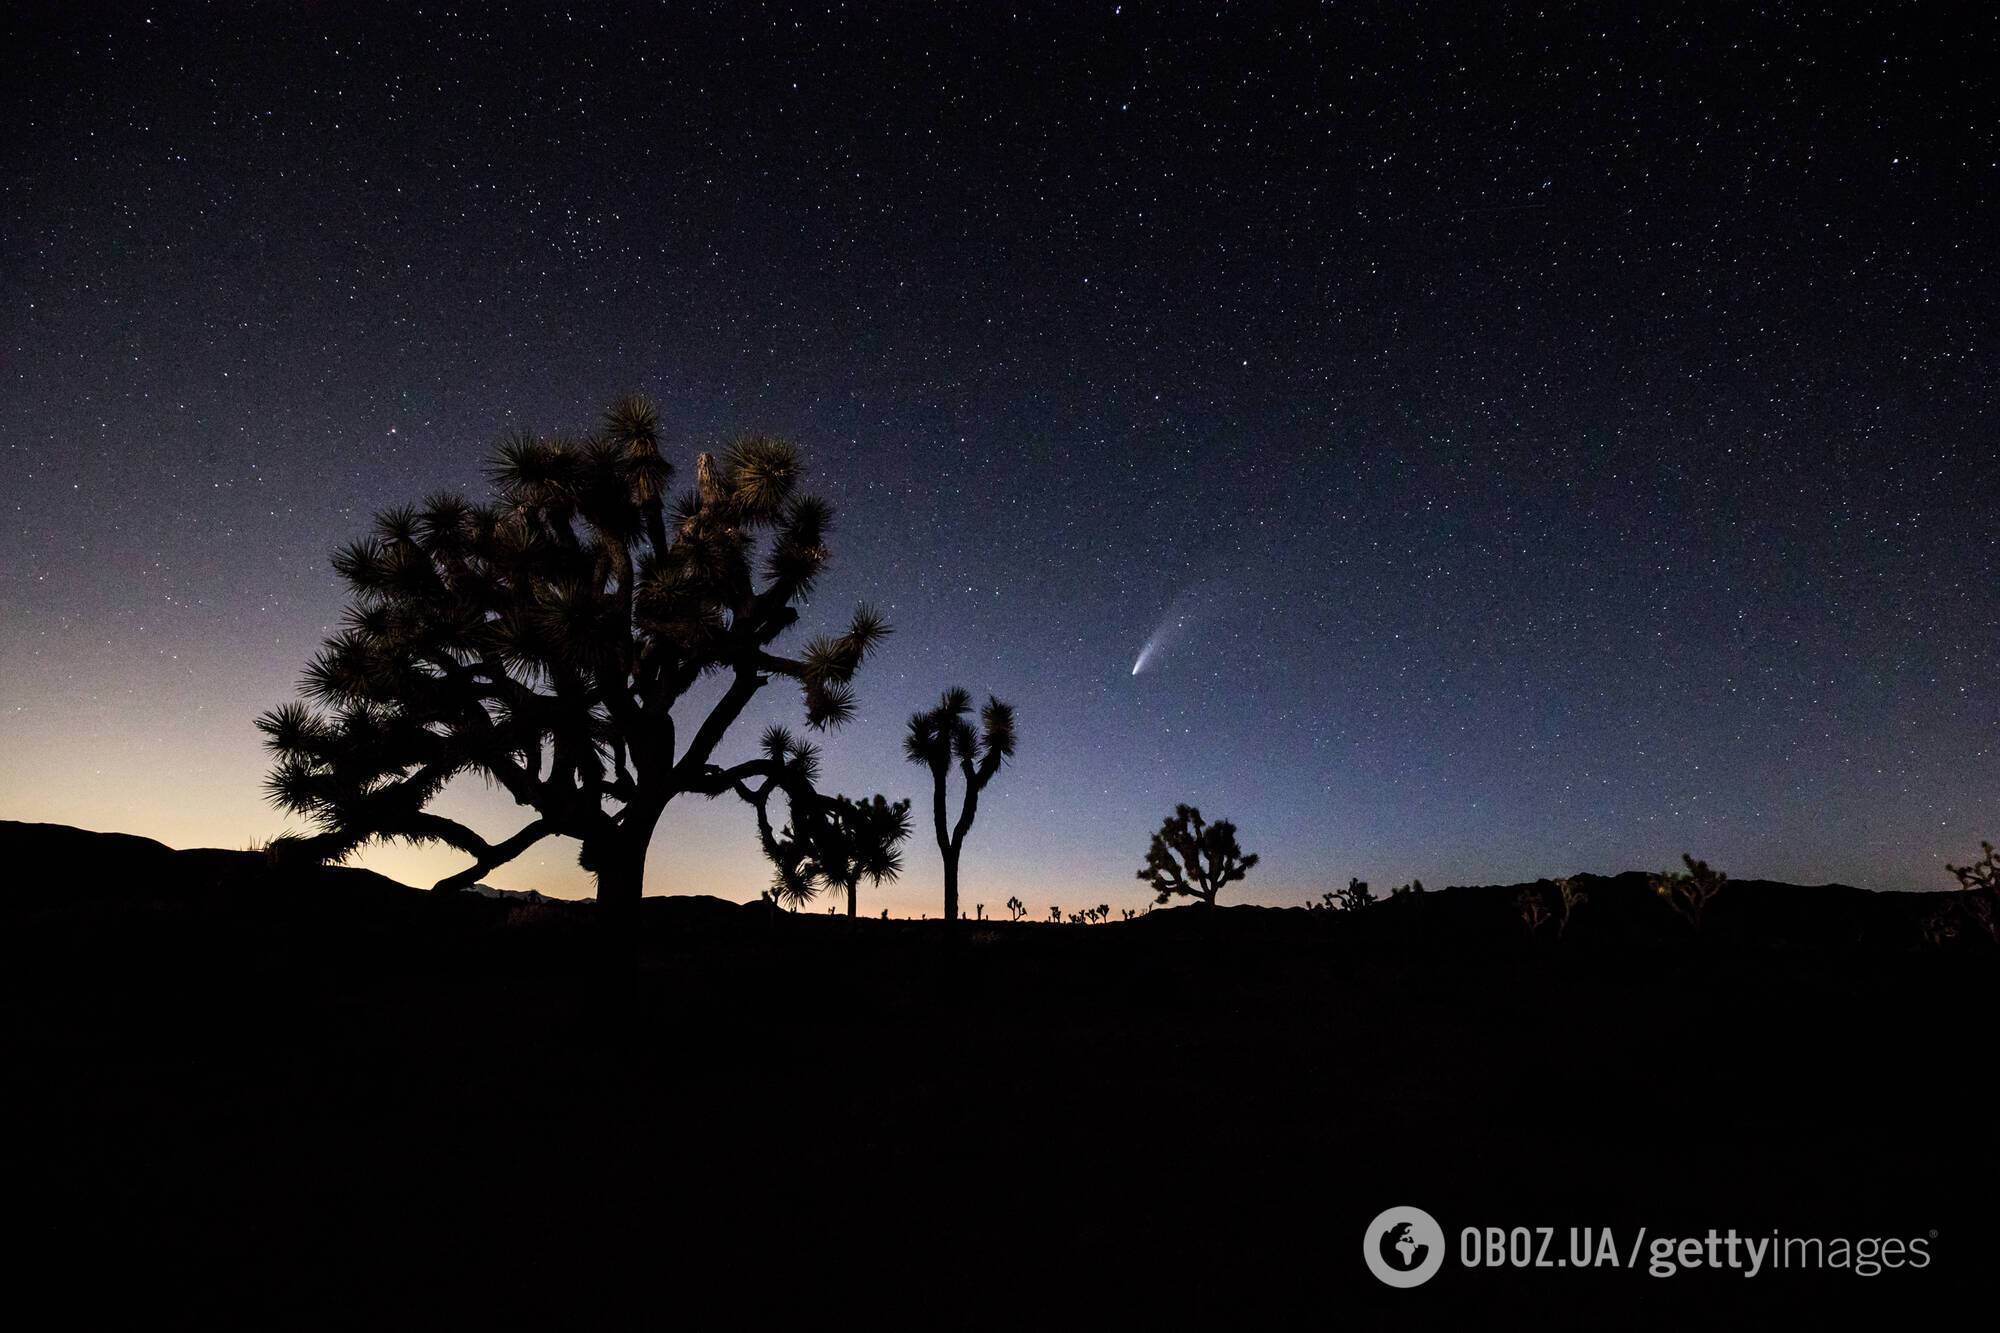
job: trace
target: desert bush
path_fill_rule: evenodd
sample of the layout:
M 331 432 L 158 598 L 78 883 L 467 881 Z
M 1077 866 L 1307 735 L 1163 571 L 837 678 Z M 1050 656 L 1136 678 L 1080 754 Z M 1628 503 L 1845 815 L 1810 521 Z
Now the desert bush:
M 531 929 L 547 927 L 569 919 L 564 908 L 554 903 L 535 901 L 510 903 L 500 918 L 498 925 L 503 929 Z

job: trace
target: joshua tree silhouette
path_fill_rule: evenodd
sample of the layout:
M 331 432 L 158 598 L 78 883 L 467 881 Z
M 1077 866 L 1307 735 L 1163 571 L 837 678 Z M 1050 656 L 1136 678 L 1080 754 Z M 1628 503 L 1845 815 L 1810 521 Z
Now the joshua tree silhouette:
M 374 534 L 337 552 L 333 564 L 353 595 L 343 628 L 305 669 L 302 701 L 267 712 L 258 722 L 277 758 L 266 787 L 277 805 L 311 820 L 317 832 L 280 840 L 279 852 L 339 860 L 373 838 L 441 842 L 467 853 L 473 864 L 436 887 L 461 888 L 549 835 L 573 836 L 607 906 L 636 906 L 650 837 L 669 801 L 688 792 L 714 797 L 761 776 L 792 796 L 794 825 L 808 844 L 828 823 L 801 768 L 766 755 L 725 769 L 713 761 L 719 743 L 753 696 L 776 676 L 798 683 L 810 726 L 840 725 L 855 711 L 850 680 L 889 628 L 873 609 L 858 607 L 843 635 L 811 639 L 795 659 L 772 652 L 828 562 L 829 505 L 799 491 L 803 464 L 790 443 L 749 436 L 696 461 L 696 486 L 670 508 L 657 412 L 643 397 L 614 403 L 594 436 L 578 441 L 521 436 L 500 446 L 489 468 L 495 495 L 484 505 L 448 493 L 377 516 Z M 425 808 L 453 776 L 470 771 L 496 783 L 536 817 L 498 843 Z M 729 682 L 691 733 L 677 733 L 673 705 L 710 672 Z
M 911 716 L 904 744 L 907 760 L 929 770 L 932 778 L 934 831 L 943 862 L 946 921 L 958 919 L 958 869 L 963 843 L 975 817 L 980 795 L 1016 746 L 1013 708 L 990 695 L 980 714 L 980 727 L 976 734 L 970 720 L 971 702 L 969 693 L 961 687 L 946 689 L 937 707 Z M 964 792 L 960 814 L 954 824 L 948 817 L 948 780 L 954 759 L 964 780 Z
M 846 915 L 856 917 L 857 884 L 864 877 L 876 886 L 898 878 L 902 865 L 901 845 L 911 833 L 910 801 L 906 799 L 891 803 L 879 794 L 865 801 L 835 795 L 830 812 L 833 838 L 822 838 L 812 863 L 826 882 L 845 891 Z
M 1206 824 L 1197 808 L 1181 803 L 1152 836 L 1144 867 L 1136 874 L 1157 894 L 1157 904 L 1166 904 L 1176 895 L 1193 897 L 1205 906 L 1212 906 L 1219 891 L 1228 884 L 1243 879 L 1259 860 L 1258 854 L 1244 855 L 1238 845 L 1235 825 L 1227 820 Z
M 1981 845 L 1984 855 L 1982 860 L 1974 861 L 1964 867 L 1947 864 L 1946 870 L 1959 882 L 1961 889 L 1974 892 L 1983 891 L 1991 892 L 2000 891 L 2000 856 L 1992 843 L 1983 841 Z
M 909 799 L 891 803 L 881 794 L 861 801 L 838 794 L 830 798 L 818 795 L 813 786 L 818 776 L 818 750 L 781 727 L 769 727 L 759 744 L 771 768 L 756 787 L 739 780 L 736 792 L 755 809 L 760 841 L 776 872 L 770 895 L 776 902 L 796 908 L 814 899 L 822 888 L 844 890 L 847 916 L 856 917 L 858 883 L 863 877 L 878 885 L 898 878 L 902 867 L 901 845 L 911 832 Z M 791 809 L 791 820 L 781 831 L 773 832 L 769 810 L 771 795 L 784 791 Z
M 1682 860 L 1686 868 L 1685 872 L 1668 871 L 1652 878 L 1651 883 L 1656 895 L 1686 921 L 1698 934 L 1701 930 L 1706 910 L 1727 883 L 1727 877 L 1724 873 L 1712 870 L 1707 863 L 1683 852 Z

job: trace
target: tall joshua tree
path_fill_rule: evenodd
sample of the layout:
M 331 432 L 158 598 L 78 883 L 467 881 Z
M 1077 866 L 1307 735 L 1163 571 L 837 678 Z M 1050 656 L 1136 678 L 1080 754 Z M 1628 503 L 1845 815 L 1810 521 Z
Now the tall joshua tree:
M 1157 904 L 1167 904 L 1175 896 L 1190 896 L 1204 906 L 1213 906 L 1219 891 L 1230 883 L 1242 880 L 1259 862 L 1258 854 L 1244 855 L 1238 845 L 1235 824 L 1225 820 L 1206 825 L 1197 807 L 1180 803 L 1152 837 L 1143 868 L 1136 873 L 1157 895 Z M 1366 896 L 1366 885 L 1360 885 L 1360 893 Z
M 606 905 L 636 905 L 649 841 L 665 808 L 679 794 L 719 795 L 760 777 L 798 795 L 806 839 L 825 825 L 805 770 L 767 754 L 727 768 L 714 761 L 720 742 L 751 699 L 776 677 L 796 683 L 811 727 L 840 725 L 855 711 L 850 681 L 889 628 L 874 610 L 860 606 L 842 635 L 808 640 L 795 658 L 774 652 L 828 562 L 829 505 L 800 491 L 803 466 L 790 443 L 754 435 L 696 459 L 696 486 L 670 505 L 657 411 L 648 400 L 632 396 L 612 405 L 595 434 L 583 439 L 520 437 L 500 445 L 489 468 L 494 494 L 483 504 L 447 493 L 377 516 L 373 534 L 338 551 L 332 563 L 352 594 L 342 627 L 305 669 L 301 701 L 267 712 L 257 722 L 277 760 L 266 784 L 274 803 L 311 821 L 314 833 L 279 840 L 278 851 L 339 860 L 374 838 L 446 844 L 468 855 L 470 864 L 435 887 L 461 888 L 552 834 L 573 837 Z M 498 842 L 426 808 L 452 777 L 472 773 L 500 786 L 533 816 Z M 728 682 L 700 719 L 683 731 L 673 710 L 700 678 L 713 673 Z
M 934 831 L 943 862 L 945 920 L 954 922 L 959 916 L 958 869 L 963 842 L 975 818 L 980 795 L 1007 758 L 1014 754 L 1016 739 L 1013 708 L 991 696 L 980 712 L 977 732 L 970 721 L 971 699 L 965 688 L 947 688 L 937 706 L 911 716 L 904 744 L 907 760 L 928 770 L 932 778 Z M 955 822 L 948 817 L 948 781 L 954 761 L 962 777 L 964 790 L 961 810 Z

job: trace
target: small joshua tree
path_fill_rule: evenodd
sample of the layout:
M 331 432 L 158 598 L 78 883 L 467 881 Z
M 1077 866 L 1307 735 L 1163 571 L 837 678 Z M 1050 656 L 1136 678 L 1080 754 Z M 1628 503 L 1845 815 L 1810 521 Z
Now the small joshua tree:
M 1181 803 L 1152 837 L 1144 865 L 1136 874 L 1157 894 L 1156 903 L 1165 905 L 1176 896 L 1194 897 L 1201 906 L 1213 906 L 1218 893 L 1230 883 L 1242 880 L 1259 861 L 1258 854 L 1244 855 L 1238 845 L 1234 823 L 1220 820 L 1207 825 L 1197 808 Z
M 1027 909 L 1017 895 L 1009 898 L 1006 907 L 1009 913 L 1010 921 L 1018 922 L 1025 916 Z
M 1531 886 L 1522 890 L 1516 897 L 1517 908 L 1530 937 L 1536 936 L 1540 928 L 1549 918 L 1549 910 L 1539 886 Z
M 911 833 L 908 799 L 891 803 L 880 794 L 865 800 L 819 794 L 813 787 L 819 772 L 817 747 L 798 740 L 782 726 L 766 730 L 761 742 L 766 775 L 758 786 L 740 776 L 733 785 L 737 794 L 754 808 L 760 842 L 776 873 L 769 897 L 775 902 L 795 909 L 814 899 L 822 889 L 844 890 L 848 917 L 856 916 L 858 882 L 865 877 L 877 885 L 898 878 L 902 865 L 901 845 Z M 773 832 L 769 809 L 771 798 L 777 791 L 786 794 L 792 817 L 781 831 Z
M 1555 894 L 1556 937 L 1560 940 L 1564 934 L 1574 911 L 1589 900 L 1587 894 L 1573 877 L 1561 877 L 1552 881 Z
M 1062 919 L 1062 909 L 1057 905 L 1051 905 L 1050 910 L 1049 919 L 1051 923 L 1060 923 Z
M 991 695 L 980 713 L 980 727 L 976 733 L 970 721 L 971 697 L 963 688 L 953 687 L 945 691 L 937 707 L 911 716 L 904 744 L 906 759 L 928 770 L 932 777 L 934 831 L 943 861 L 946 921 L 958 920 L 958 879 L 960 852 L 975 817 L 981 793 L 1016 747 L 1014 709 Z M 964 789 L 960 814 L 955 822 L 948 817 L 948 781 L 954 760 L 962 777 Z
M 910 802 L 906 799 L 891 803 L 880 794 L 863 801 L 840 795 L 832 797 L 828 830 L 814 847 L 809 863 L 824 884 L 844 892 L 847 917 L 857 916 L 857 885 L 864 877 L 877 886 L 898 878 L 902 865 L 901 845 L 911 833 Z
M 1358 911 L 1371 905 L 1375 900 L 1367 882 L 1351 877 L 1347 888 L 1339 891 L 1333 896 L 1342 911 Z
M 1705 861 L 1699 861 L 1684 853 L 1682 858 L 1686 872 L 1667 872 L 1652 879 L 1652 886 L 1656 895 L 1699 932 L 1708 906 L 1726 884 L 1727 876 L 1721 872 L 1712 870 Z
M 1955 866 L 1947 865 L 1947 869 L 1958 881 L 1962 890 L 2000 892 L 2000 856 L 1991 842 L 1982 841 L 1983 858 L 1965 866 Z
M 1942 903 L 1931 908 L 1920 920 L 1919 927 L 1924 943 L 1931 948 L 1943 948 L 1959 934 L 1956 916 Z
M 1953 939 L 1982 937 L 2000 944 L 2000 912 L 1996 912 L 1996 900 L 2000 900 L 2000 856 L 1991 842 L 1982 842 L 1983 859 L 1966 866 L 1946 866 L 1964 890 L 1957 894 L 1943 895 L 1921 923 L 1927 942 L 1936 947 Z

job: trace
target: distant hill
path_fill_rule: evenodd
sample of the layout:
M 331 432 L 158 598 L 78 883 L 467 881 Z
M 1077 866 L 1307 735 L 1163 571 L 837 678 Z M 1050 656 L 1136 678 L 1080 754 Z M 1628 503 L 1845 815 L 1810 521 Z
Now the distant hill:
M 557 903 L 570 902 L 575 900 L 562 899 L 543 894 L 536 890 L 510 890 L 493 886 L 480 882 L 467 887 L 465 892 L 489 898 L 524 903 Z
M 479 884 L 460 895 L 434 895 L 369 871 L 344 867 L 279 868 L 260 852 L 171 848 L 151 839 L 57 825 L 0 821 L 0 862 L 10 867 L 15 905 L 23 894 L 41 910 L 117 901 L 148 904 L 154 910 L 276 899 L 353 916 L 485 920 L 495 911 L 531 904 L 561 914 L 588 909 L 589 903 Z M 1388 897 L 1357 913 L 1243 904 L 1157 909 L 1130 920 L 1083 926 L 1038 922 L 967 922 L 967 934 L 987 942 L 1087 935 L 1100 942 L 1131 932 L 1307 939 L 1328 936 L 1378 949 L 1453 949 L 1529 940 L 1517 900 L 1540 882 L 1454 887 Z M 1923 918 L 1950 894 L 1873 892 L 1842 884 L 1808 885 L 1733 879 L 1710 907 L 1702 935 L 1715 943 L 1773 949 L 1910 948 L 1923 942 Z M 1647 872 L 1630 871 L 1611 876 L 1577 875 L 1588 897 L 1561 936 L 1564 948 L 1583 949 L 1660 945 L 1690 938 L 1691 930 L 1652 892 Z M 704 895 L 646 899 L 644 918 L 650 928 L 687 930 L 780 920 L 797 931 L 939 932 L 943 922 L 839 918 L 813 912 L 775 914 L 763 903 L 738 904 Z M 1543 946 L 1555 944 L 1554 926 L 1544 926 L 1535 939 Z

